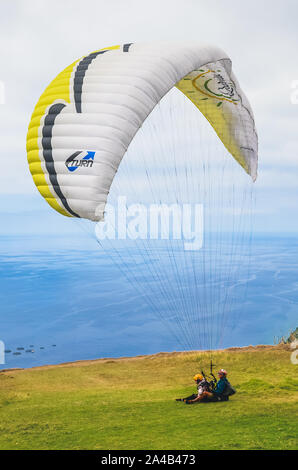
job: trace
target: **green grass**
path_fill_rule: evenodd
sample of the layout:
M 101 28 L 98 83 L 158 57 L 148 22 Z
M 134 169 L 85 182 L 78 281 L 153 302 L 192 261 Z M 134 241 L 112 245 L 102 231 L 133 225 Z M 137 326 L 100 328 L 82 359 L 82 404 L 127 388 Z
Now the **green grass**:
M 228 402 L 188 405 L 173 401 L 177 397 L 186 396 L 194 391 L 193 375 L 199 371 L 199 360 L 208 365 L 208 356 L 203 353 L 178 353 L 113 360 L 102 360 L 23 370 L 4 371 L 0 375 L 0 449 L 144 449 L 148 450 L 243 449 L 297 449 L 297 366 L 290 363 L 290 349 L 285 346 L 263 347 L 223 351 L 214 354 L 214 363 L 229 370 L 229 378 L 238 391 Z

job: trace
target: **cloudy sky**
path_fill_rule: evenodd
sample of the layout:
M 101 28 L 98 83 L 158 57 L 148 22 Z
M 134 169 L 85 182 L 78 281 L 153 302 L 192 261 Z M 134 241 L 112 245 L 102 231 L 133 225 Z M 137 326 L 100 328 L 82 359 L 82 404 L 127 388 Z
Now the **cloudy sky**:
M 298 4 L 296 0 L 224 0 L 214 0 L 210 2 L 199 0 L 125 0 L 83 0 L 0 0 L 0 52 L 1 58 L 0 79 L 5 88 L 5 101 L 0 106 L 0 145 L 2 168 L 0 176 L 0 209 L 2 222 L 0 232 L 5 233 L 22 231 L 27 221 L 37 220 L 33 213 L 42 213 L 45 219 L 60 225 L 62 217 L 52 211 L 37 193 L 27 167 L 25 145 L 27 128 L 33 108 L 42 91 L 58 73 L 77 58 L 105 46 L 130 42 L 168 40 L 192 40 L 212 43 L 224 49 L 232 59 L 234 71 L 254 110 L 259 137 L 259 156 L 260 160 L 259 177 L 256 184 L 257 202 L 256 228 L 260 231 L 273 231 L 298 232 L 298 104 L 291 103 L 292 84 L 298 77 L 298 64 L 297 55 L 298 35 L 297 30 Z

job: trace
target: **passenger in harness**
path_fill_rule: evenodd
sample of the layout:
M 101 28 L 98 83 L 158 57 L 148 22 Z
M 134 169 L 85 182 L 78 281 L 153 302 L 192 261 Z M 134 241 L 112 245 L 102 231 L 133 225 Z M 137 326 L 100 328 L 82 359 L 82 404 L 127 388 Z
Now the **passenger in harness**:
M 210 385 L 206 378 L 201 374 L 196 374 L 193 378 L 196 383 L 197 387 L 197 393 L 191 395 L 185 398 L 179 398 L 175 400 L 177 401 L 190 402 L 191 400 L 195 400 L 196 399 L 200 396 L 206 391 L 210 391 L 211 389 Z
M 218 374 L 219 379 L 215 386 L 213 390 L 204 390 L 201 394 L 194 398 L 190 398 L 186 400 L 186 404 L 190 404 L 205 401 L 203 402 L 208 402 L 225 401 L 229 400 L 229 396 L 237 392 L 231 385 L 227 379 L 227 371 L 221 368 Z

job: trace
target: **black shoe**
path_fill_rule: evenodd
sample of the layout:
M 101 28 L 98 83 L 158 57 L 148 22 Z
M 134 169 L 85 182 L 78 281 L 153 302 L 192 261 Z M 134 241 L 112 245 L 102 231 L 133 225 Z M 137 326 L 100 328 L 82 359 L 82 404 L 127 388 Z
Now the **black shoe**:
M 179 398 L 177 399 L 175 400 L 177 401 L 183 401 L 183 399 Z

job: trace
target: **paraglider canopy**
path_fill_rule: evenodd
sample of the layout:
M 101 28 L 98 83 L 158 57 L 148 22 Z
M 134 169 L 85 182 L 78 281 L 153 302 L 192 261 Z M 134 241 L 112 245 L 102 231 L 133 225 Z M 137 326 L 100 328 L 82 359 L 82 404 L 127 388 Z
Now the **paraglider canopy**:
M 257 174 L 257 137 L 252 110 L 233 73 L 230 59 L 220 48 L 193 43 L 177 43 L 127 44 L 105 48 L 94 52 L 74 62 L 54 79 L 41 96 L 34 110 L 29 127 L 27 142 L 28 162 L 35 183 L 41 194 L 53 208 L 65 216 L 80 217 L 96 221 L 102 220 L 109 190 L 122 159 L 136 133 L 152 110 L 165 94 L 175 86 L 191 100 L 207 119 L 229 152 L 255 181 Z

